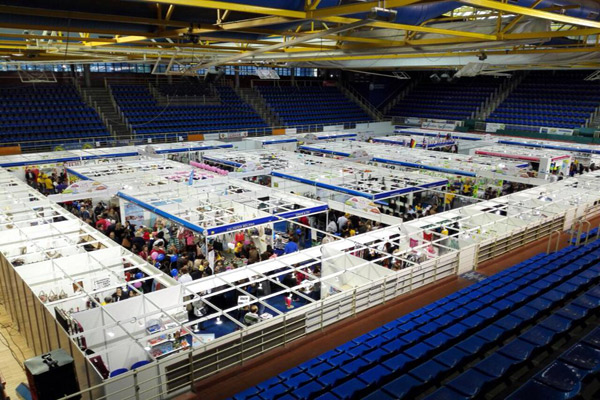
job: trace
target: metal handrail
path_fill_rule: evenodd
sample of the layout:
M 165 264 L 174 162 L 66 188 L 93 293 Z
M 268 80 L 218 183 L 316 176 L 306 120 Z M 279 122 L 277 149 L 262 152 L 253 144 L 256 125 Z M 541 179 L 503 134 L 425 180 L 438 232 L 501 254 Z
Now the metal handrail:
M 551 232 L 549 236 L 549 240 L 548 241 L 546 254 L 550 254 L 550 249 L 553 237 L 554 237 L 554 234 L 557 234 L 557 238 L 556 245 L 554 251 L 554 252 L 558 251 L 558 249 L 560 242 L 560 237 L 562 232 L 560 230 L 556 230 L 552 232 Z
M 385 116 L 361 94 L 356 89 L 349 85 L 345 85 L 341 83 L 339 83 L 340 88 L 344 89 L 352 96 L 353 96 L 373 114 L 378 120 L 382 120 Z
M 583 228 L 584 224 L 586 227 L 587 225 L 586 238 L 584 243 L 587 243 L 587 240 L 589 236 L 589 233 L 591 229 L 591 223 L 586 219 L 582 219 L 581 222 L 580 227 L 581 225 L 580 231 L 582 227 Z M 581 244 L 581 234 L 578 234 L 577 240 L 576 244 L 577 246 Z

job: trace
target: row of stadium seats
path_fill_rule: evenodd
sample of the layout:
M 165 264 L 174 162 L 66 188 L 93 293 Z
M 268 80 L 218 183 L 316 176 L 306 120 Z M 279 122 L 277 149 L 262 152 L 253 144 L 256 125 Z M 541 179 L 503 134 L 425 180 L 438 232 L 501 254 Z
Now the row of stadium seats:
M 427 79 L 418 84 L 401 100 L 387 112 L 387 116 L 399 116 L 429 118 L 440 118 L 452 120 L 463 120 L 470 117 L 499 87 L 505 80 L 496 78 L 478 76 L 480 77 L 460 79 L 452 82 L 432 82 Z
M 242 101 L 231 87 L 216 87 L 221 103 L 220 105 L 162 106 L 157 103 L 147 86 L 139 85 L 112 85 L 111 90 L 114 98 L 136 135 L 143 136 L 167 132 L 192 132 L 238 130 L 249 128 L 256 129 L 262 129 L 267 126 L 251 106 Z M 202 85 L 191 85 L 186 93 L 195 93 L 200 97 L 205 91 Z M 192 88 L 198 88 L 201 92 L 194 92 Z
M 272 111 L 284 125 L 321 124 L 332 124 L 350 121 L 368 121 L 373 119 L 357 105 L 344 96 L 337 87 L 288 87 L 284 88 L 274 87 L 258 87 L 258 91 Z
M 65 84 L 41 84 L 39 85 L 23 85 L 0 88 L 0 142 L 5 143 L 14 143 L 19 142 L 26 146 L 48 141 L 48 146 L 56 140 L 89 138 L 101 138 L 110 136 L 107 129 L 94 109 L 86 105 L 74 86 Z
M 493 122 L 539 126 L 567 128 L 571 129 L 584 126 L 586 121 L 600 104 L 600 85 L 596 82 L 584 81 L 585 76 L 590 73 L 586 71 L 555 71 L 551 72 L 537 71 L 528 74 L 525 78 L 494 111 L 487 120 Z
M 587 377 L 596 376 L 600 370 L 599 333 L 597 329 L 562 355 L 556 367 L 551 354 L 566 343 L 565 338 L 572 339 L 588 331 L 588 326 L 597 326 L 600 307 L 600 241 L 585 246 L 566 248 L 554 254 L 536 256 L 378 328 L 233 396 L 234 400 L 299 399 L 337 400 L 368 399 L 372 400 L 409 399 L 425 395 L 427 399 L 462 399 L 481 398 L 483 394 L 496 393 L 500 398 L 523 399 L 567 399 L 587 390 Z M 543 397 L 532 397 L 532 387 L 542 390 Z M 572 371 L 564 376 L 555 374 L 566 368 Z

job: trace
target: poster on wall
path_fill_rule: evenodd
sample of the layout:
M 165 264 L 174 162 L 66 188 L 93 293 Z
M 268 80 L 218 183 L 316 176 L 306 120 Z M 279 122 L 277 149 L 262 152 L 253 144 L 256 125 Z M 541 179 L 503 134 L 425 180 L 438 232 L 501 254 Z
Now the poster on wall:
M 93 281 L 93 289 L 94 291 L 107 288 L 111 286 L 111 281 L 110 277 L 104 277 L 102 278 L 98 278 Z
M 572 136 L 574 131 L 573 129 L 560 128 L 546 127 L 541 127 L 540 129 L 540 133 L 544 134 L 561 135 Z
M 242 131 L 238 132 L 230 132 L 220 133 L 219 136 L 220 139 L 226 139 L 243 138 L 248 136 L 248 132 L 246 131 Z
M 448 130 L 453 130 L 457 127 L 457 123 L 452 121 L 432 119 L 428 119 L 428 120 L 422 122 L 421 128 L 431 129 Z
M 50 195 L 49 198 L 53 201 L 60 202 L 73 201 L 83 199 L 108 199 L 115 195 L 118 189 L 113 187 L 109 187 L 97 181 L 87 180 L 81 180 L 73 183 L 66 188 L 62 193 Z
M 485 131 L 488 133 L 495 133 L 500 130 L 504 130 L 505 128 L 505 124 L 499 123 L 486 123 L 486 126 Z
M 124 202 L 125 221 L 130 223 L 132 225 L 139 226 L 144 224 L 144 209 L 133 203 L 128 202 Z
M 381 213 L 377 205 L 370 200 L 362 197 L 351 197 L 345 201 L 345 204 L 352 207 L 362 211 L 374 214 L 379 214 Z

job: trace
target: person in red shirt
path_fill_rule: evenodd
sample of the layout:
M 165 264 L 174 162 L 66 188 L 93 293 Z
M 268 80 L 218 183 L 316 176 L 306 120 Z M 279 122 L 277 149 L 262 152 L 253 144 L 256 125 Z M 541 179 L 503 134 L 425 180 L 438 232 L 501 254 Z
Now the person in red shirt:
M 234 237 L 235 244 L 240 243 L 244 244 L 245 239 L 245 235 L 243 231 L 239 231 L 241 232 L 237 232 Z
M 111 224 L 111 221 L 108 219 L 106 214 L 103 214 L 100 219 L 96 222 L 96 228 L 98 228 L 103 231 L 106 231 Z

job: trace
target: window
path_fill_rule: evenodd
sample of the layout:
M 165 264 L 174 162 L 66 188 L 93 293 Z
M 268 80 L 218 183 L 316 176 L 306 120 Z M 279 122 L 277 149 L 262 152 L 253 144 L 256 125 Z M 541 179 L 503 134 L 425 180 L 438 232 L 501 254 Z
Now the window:
M 318 77 L 318 70 L 315 68 L 295 68 L 295 76 L 300 77 Z
M 275 70 L 279 76 L 291 76 L 291 69 L 287 68 L 277 67 Z

